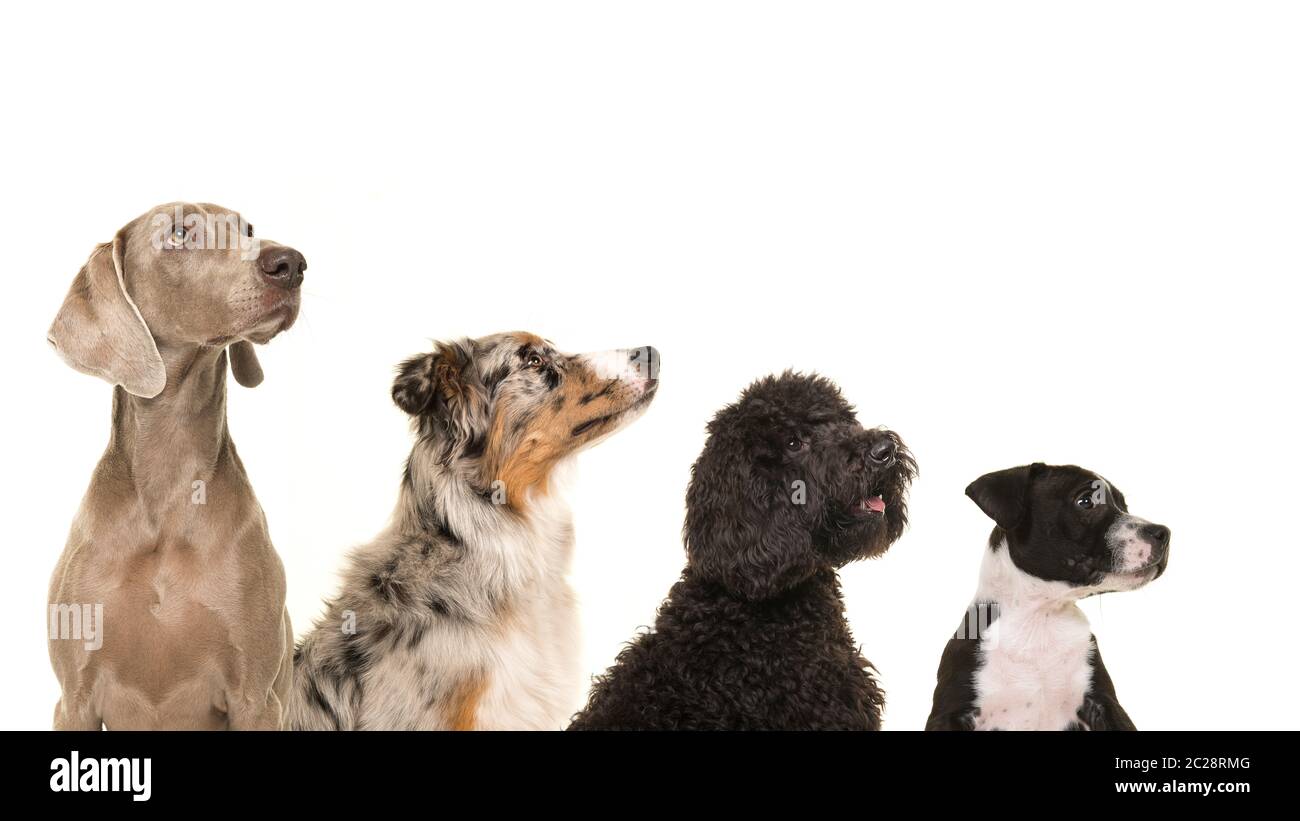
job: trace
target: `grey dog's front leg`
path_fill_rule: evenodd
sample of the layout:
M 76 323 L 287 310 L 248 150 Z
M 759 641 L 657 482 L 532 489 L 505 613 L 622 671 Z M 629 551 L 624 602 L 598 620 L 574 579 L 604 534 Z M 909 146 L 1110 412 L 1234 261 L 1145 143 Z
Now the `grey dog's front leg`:
M 56 704 L 52 725 L 54 730 L 91 731 L 99 731 L 103 729 L 102 717 L 96 711 L 92 705 L 88 703 L 76 705 L 68 704 L 66 697 L 60 699 Z

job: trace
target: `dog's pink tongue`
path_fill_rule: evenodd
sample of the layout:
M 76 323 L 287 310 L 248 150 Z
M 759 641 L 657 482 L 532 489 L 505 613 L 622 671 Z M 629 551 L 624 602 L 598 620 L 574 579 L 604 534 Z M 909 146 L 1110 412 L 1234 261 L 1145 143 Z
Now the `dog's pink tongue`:
M 865 507 L 873 512 L 882 513 L 886 510 L 886 504 L 882 497 L 878 495 L 865 500 Z

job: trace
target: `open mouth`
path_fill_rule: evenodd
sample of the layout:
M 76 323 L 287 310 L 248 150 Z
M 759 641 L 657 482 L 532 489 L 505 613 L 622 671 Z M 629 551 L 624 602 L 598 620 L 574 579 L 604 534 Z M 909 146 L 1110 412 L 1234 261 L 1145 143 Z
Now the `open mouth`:
M 853 507 L 853 512 L 860 516 L 883 516 L 887 508 L 887 504 L 882 495 L 876 495 L 864 497 L 858 500 Z

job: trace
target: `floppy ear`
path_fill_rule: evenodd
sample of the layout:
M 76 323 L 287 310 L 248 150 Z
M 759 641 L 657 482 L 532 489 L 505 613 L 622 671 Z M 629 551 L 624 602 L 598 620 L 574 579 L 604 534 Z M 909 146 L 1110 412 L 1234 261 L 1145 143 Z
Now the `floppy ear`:
M 689 565 L 699 577 L 713 581 L 753 601 L 772 597 L 809 578 L 824 564 L 818 559 L 807 524 L 799 523 L 792 499 L 782 489 L 754 474 L 740 436 L 732 431 L 716 430 L 693 468 L 688 488 L 685 533 Z
M 127 293 L 122 273 L 122 241 L 120 233 L 112 243 L 98 245 L 76 277 L 47 335 L 47 339 L 61 357 L 76 370 L 102 378 L 136 396 L 151 398 L 162 392 L 166 382 L 166 371 L 154 340 L 137 307 Z
M 451 433 L 454 443 L 463 444 L 473 436 L 476 420 L 487 407 L 486 391 L 474 371 L 471 341 L 465 340 L 457 343 L 438 343 L 435 351 L 413 357 L 400 364 L 392 390 L 393 400 L 401 409 L 425 423 L 438 422 L 431 430 L 443 429 Z
M 1042 467 L 1042 462 L 1030 465 L 1007 469 L 986 474 L 970 484 L 964 492 L 1003 530 L 1010 530 L 1020 523 L 1027 510 L 1028 491 L 1033 473 Z
M 438 399 L 451 400 L 460 392 L 460 371 L 455 362 L 447 360 L 439 350 L 410 358 L 398 365 L 398 373 L 392 388 L 392 398 L 399 408 L 413 416 L 420 416 L 431 410 Z
M 252 343 L 245 340 L 240 340 L 230 345 L 228 349 L 230 368 L 237 382 L 244 387 L 254 388 L 263 382 L 264 374 Z

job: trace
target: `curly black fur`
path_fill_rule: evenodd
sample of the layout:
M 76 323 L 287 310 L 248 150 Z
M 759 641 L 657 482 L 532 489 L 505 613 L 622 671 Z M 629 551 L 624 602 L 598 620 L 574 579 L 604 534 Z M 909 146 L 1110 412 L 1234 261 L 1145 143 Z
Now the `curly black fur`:
M 844 615 L 836 569 L 853 560 L 880 555 L 900 536 L 906 524 L 905 494 L 916 469 L 913 459 L 894 432 L 863 428 L 835 385 L 822 377 L 789 373 L 757 381 L 710 422 L 708 442 L 692 470 L 684 533 L 689 563 L 659 611 L 654 629 L 627 646 L 607 673 L 597 678 L 586 709 L 577 715 L 570 729 L 879 729 L 884 698 L 868 662 L 860 655 Z

